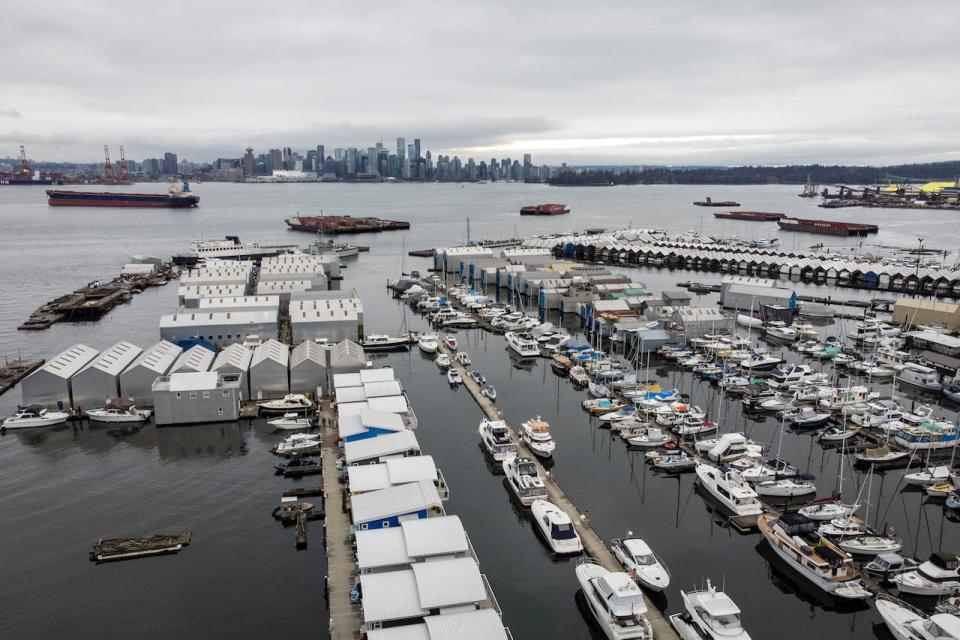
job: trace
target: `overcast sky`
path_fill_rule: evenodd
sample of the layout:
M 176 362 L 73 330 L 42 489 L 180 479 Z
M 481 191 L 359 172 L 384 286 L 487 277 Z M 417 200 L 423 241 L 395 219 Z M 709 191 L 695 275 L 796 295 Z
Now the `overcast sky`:
M 260 152 L 270 147 L 369 146 L 380 140 L 393 148 L 397 136 L 421 138 L 424 149 L 485 159 L 532 152 L 535 162 L 714 164 L 833 162 L 870 164 L 960 159 L 960 2 L 949 0 L 922 3 L 721 1 L 624 2 L 410 1 L 387 3 L 299 1 L 60 1 L 5 3 L 0 25 L 0 156 L 15 156 L 21 143 L 35 159 L 97 161 L 103 144 L 124 145 L 129 159 L 150 158 L 169 150 L 194 161 L 240 156 L 248 144 Z

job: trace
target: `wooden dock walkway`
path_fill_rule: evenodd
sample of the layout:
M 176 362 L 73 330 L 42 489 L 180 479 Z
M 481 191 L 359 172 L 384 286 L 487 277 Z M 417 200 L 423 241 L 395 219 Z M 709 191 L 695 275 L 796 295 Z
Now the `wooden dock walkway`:
M 358 637 L 362 620 L 360 605 L 350 604 L 350 589 L 355 580 L 357 570 L 350 532 L 351 524 L 349 515 L 342 510 L 344 487 L 338 480 L 336 465 L 339 449 L 337 438 L 336 418 L 328 403 L 324 403 L 319 412 L 322 433 L 323 463 L 326 470 L 323 476 L 323 485 L 330 508 L 326 514 L 325 529 L 325 545 L 327 560 L 327 594 L 330 617 L 329 624 L 329 639 L 334 640 L 354 640 Z M 327 426 L 322 426 L 325 421 Z
M 592 527 L 587 518 L 581 520 L 582 513 L 565 494 L 557 483 L 528 448 L 520 442 L 514 430 L 508 423 L 507 427 L 512 439 L 516 442 L 518 453 L 522 456 L 533 460 L 546 486 L 549 500 L 565 512 L 570 518 L 582 541 L 586 554 L 608 570 L 617 571 L 623 570 L 603 540 Z M 480 393 L 480 387 L 468 374 L 466 368 L 454 359 L 455 353 L 440 343 L 439 349 L 451 357 L 451 366 L 460 372 L 465 387 L 487 417 L 492 420 L 505 419 L 495 404 Z M 653 628 L 654 636 L 659 640 L 679 640 L 679 636 L 665 617 L 650 601 L 645 593 L 644 596 L 648 609 L 647 617 Z

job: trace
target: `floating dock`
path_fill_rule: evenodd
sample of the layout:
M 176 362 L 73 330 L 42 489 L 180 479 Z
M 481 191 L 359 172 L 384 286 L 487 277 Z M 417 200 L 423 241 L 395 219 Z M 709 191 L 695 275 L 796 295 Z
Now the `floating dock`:
M 148 537 L 101 539 L 90 549 L 90 559 L 98 563 L 112 561 L 175 553 L 179 552 L 182 548 L 190 543 L 192 536 L 190 531 L 176 534 L 160 534 Z
M 16 359 L 18 360 L 9 361 L 2 367 L 0 367 L 0 396 L 13 387 L 23 379 L 44 364 L 46 360 L 30 360 Z

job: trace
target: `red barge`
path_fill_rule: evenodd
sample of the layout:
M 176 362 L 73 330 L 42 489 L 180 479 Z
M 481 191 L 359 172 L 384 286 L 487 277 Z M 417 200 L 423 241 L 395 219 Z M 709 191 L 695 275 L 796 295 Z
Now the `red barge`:
M 727 211 L 725 212 L 718 212 L 713 214 L 715 218 L 760 221 L 778 221 L 788 216 L 783 213 L 754 211 Z
M 405 221 L 385 220 L 373 217 L 331 216 L 324 215 L 320 216 L 295 216 L 286 219 L 287 225 L 293 230 L 332 235 L 351 233 L 364 233 L 410 229 L 410 223 Z
M 521 207 L 520 212 L 521 215 L 531 215 L 548 216 L 566 214 L 570 213 L 570 208 L 563 204 L 541 204 L 539 205 L 530 205 Z
M 878 226 L 873 224 L 853 223 L 813 219 L 785 218 L 777 221 L 781 229 L 791 231 L 842 236 L 864 236 L 870 233 L 878 233 Z

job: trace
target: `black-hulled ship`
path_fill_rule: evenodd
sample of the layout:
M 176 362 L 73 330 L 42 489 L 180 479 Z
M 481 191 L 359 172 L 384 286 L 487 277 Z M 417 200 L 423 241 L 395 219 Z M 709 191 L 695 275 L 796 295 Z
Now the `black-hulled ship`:
M 184 182 L 182 186 L 174 184 L 170 188 L 167 193 L 153 193 L 93 192 L 65 190 L 47 190 L 49 206 L 119 207 L 174 208 L 190 208 L 198 206 L 200 197 L 190 192 L 188 183 Z

